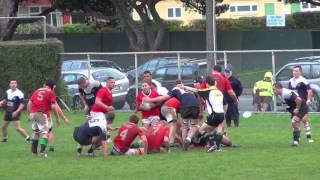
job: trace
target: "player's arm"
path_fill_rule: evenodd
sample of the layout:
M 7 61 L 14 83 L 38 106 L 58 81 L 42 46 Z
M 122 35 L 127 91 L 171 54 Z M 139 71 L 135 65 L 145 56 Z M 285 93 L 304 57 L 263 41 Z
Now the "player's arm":
M 142 146 L 144 150 L 143 154 L 147 154 L 148 152 L 148 144 L 146 136 L 144 134 L 140 136 L 141 140 L 141 146 Z
M 12 113 L 12 116 L 15 117 L 20 113 L 23 111 L 24 106 L 23 102 L 20 102 L 19 106 L 18 106 L 17 110 Z
M 64 113 L 59 105 L 56 103 L 56 106 L 59 117 L 62 117 L 63 120 L 66 125 L 70 126 L 71 124 L 69 120 Z
M 6 99 L 4 99 L 0 101 L 0 107 L 4 106 L 5 103 L 6 105 Z
M 52 104 L 51 107 L 54 113 L 55 118 L 58 125 L 59 127 L 61 123 L 60 121 L 60 117 L 59 108 L 61 110 L 58 104 L 56 103 L 58 102 L 56 102 Z
M 111 106 L 108 106 L 102 102 L 102 101 L 100 97 L 96 97 L 95 102 L 96 105 L 106 110 L 107 111 L 112 111 L 115 109 Z
M 145 97 L 143 98 L 143 102 L 153 102 L 154 103 L 158 102 L 162 102 L 171 98 L 171 96 L 169 95 L 163 95 L 165 96 L 160 96 L 153 98 Z
M 307 90 L 307 103 L 310 104 L 312 99 L 313 93 L 311 88 Z
M 184 88 L 185 90 L 190 91 L 196 93 L 198 92 L 198 89 L 196 88 L 191 87 L 187 86 L 184 86 Z
M 27 104 L 27 112 L 30 113 L 31 108 L 32 104 L 32 100 L 31 102 L 30 98 Z
M 296 96 L 292 98 L 296 99 L 294 100 L 296 104 L 296 107 L 293 112 L 296 114 L 298 114 L 299 111 L 301 107 L 302 101 L 302 99 L 300 97 Z

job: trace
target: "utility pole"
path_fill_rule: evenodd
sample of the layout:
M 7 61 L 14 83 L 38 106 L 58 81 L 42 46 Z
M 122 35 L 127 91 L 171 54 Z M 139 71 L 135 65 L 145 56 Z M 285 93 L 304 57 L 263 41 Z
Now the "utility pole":
M 206 0 L 206 50 L 209 51 L 215 51 L 217 50 L 216 35 L 216 26 L 215 9 L 216 5 L 215 0 Z M 212 67 L 216 64 L 216 53 L 208 53 L 207 56 L 207 73 L 211 75 L 211 71 Z

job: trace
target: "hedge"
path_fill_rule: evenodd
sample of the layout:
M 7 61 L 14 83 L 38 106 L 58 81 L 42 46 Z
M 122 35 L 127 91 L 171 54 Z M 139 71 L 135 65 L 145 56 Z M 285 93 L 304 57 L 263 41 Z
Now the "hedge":
M 0 42 L 0 97 L 3 97 L 4 93 L 8 87 L 9 82 L 14 79 L 18 81 L 18 85 L 20 89 L 24 92 L 26 97 L 29 97 L 33 91 L 39 87 L 41 87 L 46 79 L 52 79 L 58 82 L 60 78 L 61 74 L 61 61 L 59 53 L 63 52 L 63 46 L 62 42 L 56 39 L 49 39 L 46 41 L 39 40 L 21 41 L 12 41 Z

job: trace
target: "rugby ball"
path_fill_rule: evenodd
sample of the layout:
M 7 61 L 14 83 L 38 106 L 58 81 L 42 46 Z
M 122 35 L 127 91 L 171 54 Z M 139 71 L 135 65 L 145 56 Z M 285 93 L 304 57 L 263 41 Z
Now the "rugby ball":
M 140 105 L 140 109 L 147 111 L 151 109 L 152 108 L 152 104 L 150 103 L 144 102 Z
M 246 111 L 244 112 L 243 113 L 243 118 L 247 118 L 246 119 L 251 117 L 252 116 L 252 112 L 250 111 Z

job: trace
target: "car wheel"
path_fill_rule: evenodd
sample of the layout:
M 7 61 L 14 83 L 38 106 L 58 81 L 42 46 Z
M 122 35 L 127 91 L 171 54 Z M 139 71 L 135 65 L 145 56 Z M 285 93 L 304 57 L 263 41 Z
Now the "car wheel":
M 80 96 L 77 95 L 73 97 L 73 110 L 78 110 L 82 109 L 82 106 Z
M 310 107 L 310 111 L 313 112 L 318 112 L 320 109 L 320 99 L 316 92 L 313 92 L 312 103 Z
M 133 88 L 129 90 L 126 96 L 126 102 L 128 103 L 130 110 L 134 110 L 136 105 L 136 93 L 134 88 Z
M 121 102 L 118 102 L 114 104 L 114 108 L 120 110 L 118 109 L 122 109 L 124 107 L 125 103 L 125 101 Z

